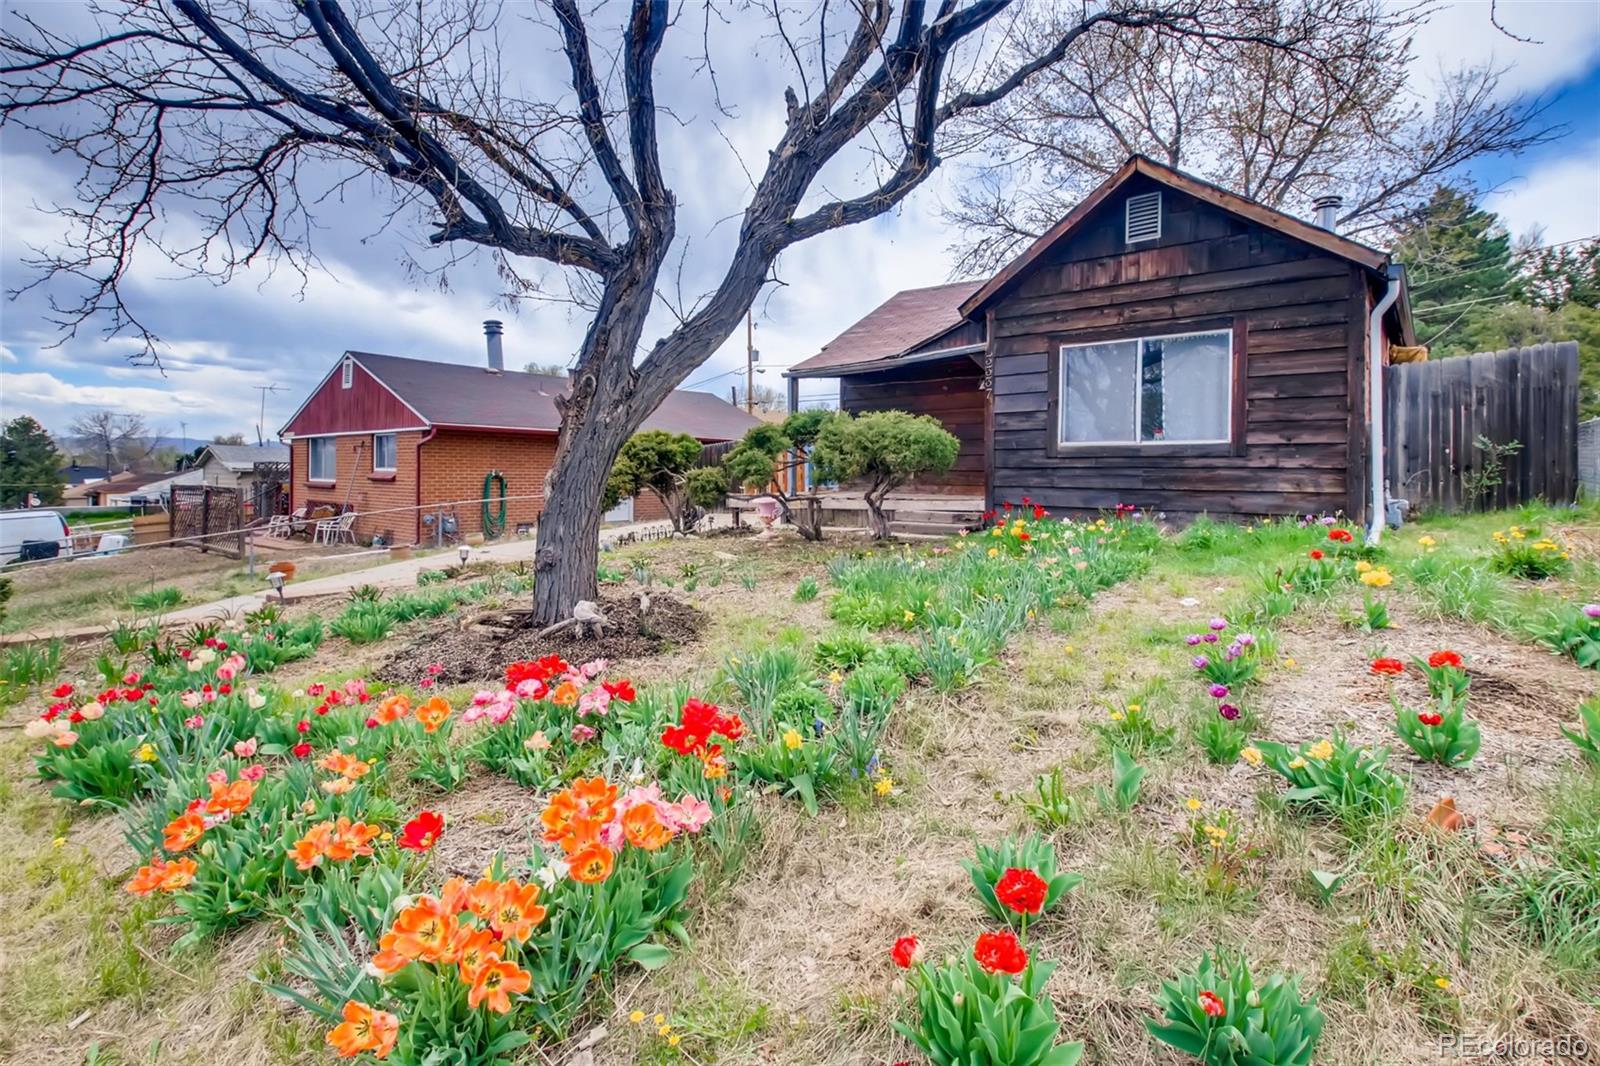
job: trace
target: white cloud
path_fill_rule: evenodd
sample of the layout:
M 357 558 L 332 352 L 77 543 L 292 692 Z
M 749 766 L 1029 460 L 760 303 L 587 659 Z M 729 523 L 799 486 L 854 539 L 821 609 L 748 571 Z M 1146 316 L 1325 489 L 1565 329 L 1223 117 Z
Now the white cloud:
M 1501 82 L 1506 92 L 1539 94 L 1581 76 L 1600 59 L 1600 5 L 1588 0 L 1523 0 L 1494 7 L 1494 17 L 1507 32 L 1497 29 L 1491 20 L 1491 4 L 1485 0 L 1457 0 L 1438 9 L 1416 36 L 1417 69 L 1424 77 L 1463 65 L 1490 63 L 1508 68 Z
M 1519 236 L 1542 228 L 1544 243 L 1558 243 L 1600 235 L 1600 139 L 1569 142 L 1569 150 L 1535 166 L 1525 177 L 1513 180 L 1487 198 L 1487 206 L 1500 215 L 1513 235 Z

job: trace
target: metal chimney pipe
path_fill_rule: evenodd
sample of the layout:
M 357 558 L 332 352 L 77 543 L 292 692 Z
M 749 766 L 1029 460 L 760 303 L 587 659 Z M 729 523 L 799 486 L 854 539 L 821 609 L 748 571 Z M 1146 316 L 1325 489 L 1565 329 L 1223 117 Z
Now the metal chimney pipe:
M 1316 213 L 1316 223 L 1319 227 L 1331 232 L 1336 232 L 1338 213 L 1344 204 L 1342 196 L 1335 194 L 1320 196 L 1314 202 Z
M 504 368 L 502 341 L 503 327 L 502 322 L 498 320 L 487 320 L 482 324 L 487 344 L 487 370 L 492 373 L 502 373 Z

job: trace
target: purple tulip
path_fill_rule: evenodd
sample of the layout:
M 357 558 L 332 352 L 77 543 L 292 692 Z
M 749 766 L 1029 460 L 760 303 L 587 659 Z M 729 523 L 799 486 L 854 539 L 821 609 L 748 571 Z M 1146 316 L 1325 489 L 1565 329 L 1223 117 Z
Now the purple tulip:
M 1331 527 L 1337 522 L 1336 518 L 1332 516 L 1323 516 L 1320 521 L 1323 526 Z
M 1219 638 L 1216 633 L 1207 633 L 1203 635 L 1203 640 L 1207 643 L 1217 643 Z
M 1204 670 L 1210 665 L 1209 660 L 1206 656 L 1200 655 L 1194 657 L 1191 661 L 1193 667 L 1197 670 Z
M 1196 646 L 1202 642 L 1202 636 L 1198 634 L 1190 634 L 1184 638 L 1187 645 L 1191 646 Z
M 1209 687 L 1209 692 L 1211 696 L 1220 700 L 1229 695 L 1229 690 L 1228 686 L 1220 684 L 1214 684 Z
M 1235 646 L 1230 646 L 1225 650 L 1223 658 L 1227 662 L 1231 662 L 1238 658 L 1239 654 L 1239 649 Z
M 1222 703 L 1219 708 L 1219 713 L 1222 718 L 1229 721 L 1233 721 L 1238 719 L 1241 713 L 1238 707 L 1229 703 Z
M 1226 628 L 1228 624 L 1225 618 L 1219 617 L 1213 617 L 1208 624 L 1209 628 L 1214 631 L 1220 631 Z
M 1584 606 L 1583 611 L 1586 616 L 1592 619 L 1600 618 L 1600 604 L 1591 603 Z
M 1254 635 L 1249 633 L 1241 633 L 1236 636 L 1235 642 L 1242 646 L 1250 646 L 1256 641 Z

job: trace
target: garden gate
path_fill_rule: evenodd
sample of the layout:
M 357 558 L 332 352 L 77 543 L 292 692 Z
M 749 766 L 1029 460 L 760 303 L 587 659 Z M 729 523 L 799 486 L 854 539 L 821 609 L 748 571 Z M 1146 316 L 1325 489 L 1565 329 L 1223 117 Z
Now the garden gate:
M 234 558 L 242 558 L 246 551 L 241 493 L 238 489 L 203 485 L 172 485 L 171 490 L 171 504 L 169 512 L 169 540 L 183 541 L 193 538 L 191 545 L 203 551 L 215 551 Z
M 1386 458 L 1389 495 L 1410 501 L 1412 509 L 1437 508 L 1452 511 L 1509 507 L 1536 499 L 1565 504 L 1575 499 L 1578 481 L 1578 348 L 1575 341 L 1390 366 L 1385 371 Z

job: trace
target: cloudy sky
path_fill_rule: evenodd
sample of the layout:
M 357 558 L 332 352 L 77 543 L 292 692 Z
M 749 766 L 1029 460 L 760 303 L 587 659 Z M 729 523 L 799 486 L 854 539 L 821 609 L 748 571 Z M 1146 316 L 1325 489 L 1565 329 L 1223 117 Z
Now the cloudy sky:
M 173 266 L 148 255 L 138 261 L 126 295 L 162 338 L 166 375 L 126 364 L 137 343 L 84 331 L 63 344 L 50 321 L 48 288 L 0 302 L 0 416 L 33 415 L 58 432 L 83 410 L 104 407 L 142 411 L 154 427 L 195 440 L 226 431 L 254 435 L 261 385 L 278 388 L 266 394 L 266 431 L 270 436 L 341 353 L 348 348 L 470 363 L 482 359 L 481 319 L 505 318 L 507 364 L 568 361 L 582 335 L 584 318 L 562 302 L 527 302 L 508 310 L 490 262 L 468 260 L 449 269 L 446 289 L 435 276 L 416 272 L 442 263 L 409 221 L 381 227 L 382 188 L 358 184 L 319 214 L 316 241 L 322 264 L 304 280 L 288 271 L 245 273 L 226 286 L 179 277 Z M 1521 43 L 1491 30 L 1486 2 L 1448 6 L 1422 33 L 1417 63 L 1418 83 L 1441 69 L 1491 58 L 1510 67 L 1506 90 L 1555 95 L 1554 116 L 1573 127 L 1569 137 L 1521 159 L 1487 161 L 1475 176 L 1496 190 L 1489 201 L 1517 234 L 1540 228 L 1549 242 L 1600 234 L 1600 3 L 1510 1 L 1498 6 L 1506 29 L 1539 43 Z M 721 96 L 735 105 L 735 116 L 712 121 L 706 79 L 690 74 L 699 34 L 677 25 L 658 64 L 664 98 L 680 120 L 663 130 L 669 180 L 682 205 L 678 239 L 690 238 L 683 271 L 686 291 L 701 292 L 720 271 L 749 186 L 744 166 L 754 169 L 781 122 L 786 67 L 772 39 L 739 39 L 740 27 L 722 28 L 717 70 Z M 778 265 L 782 285 L 769 287 L 755 306 L 765 383 L 781 387 L 780 368 L 804 358 L 895 290 L 948 280 L 953 259 L 939 210 L 962 172 L 944 168 L 898 212 L 862 226 L 833 232 L 790 251 Z M 8 292 L 30 281 L 28 249 L 56 245 L 67 231 L 52 207 L 71 187 L 73 171 L 29 137 L 9 131 L 0 148 L 0 279 Z M 742 378 L 744 338 L 741 330 L 688 383 L 723 393 Z M 802 397 L 823 395 L 826 385 L 805 381 Z

